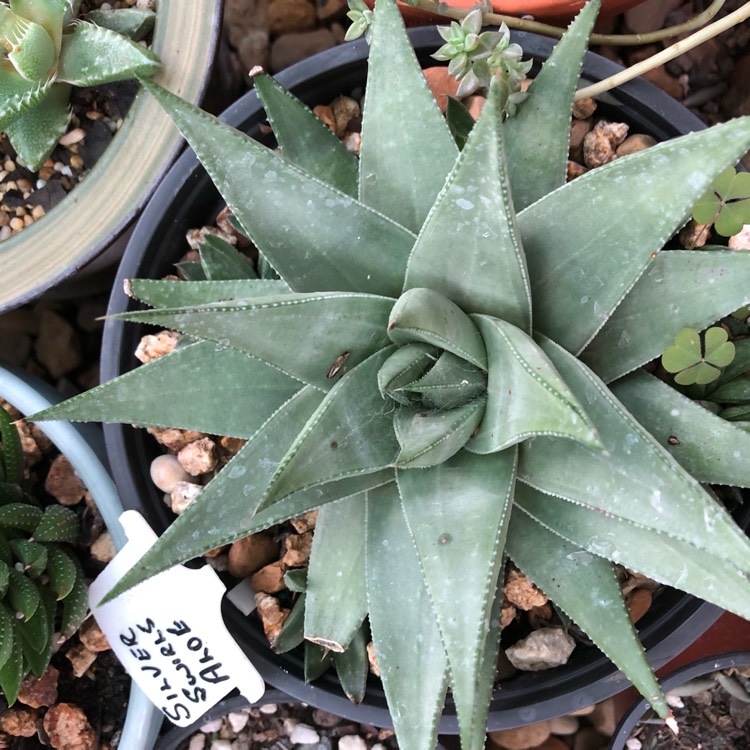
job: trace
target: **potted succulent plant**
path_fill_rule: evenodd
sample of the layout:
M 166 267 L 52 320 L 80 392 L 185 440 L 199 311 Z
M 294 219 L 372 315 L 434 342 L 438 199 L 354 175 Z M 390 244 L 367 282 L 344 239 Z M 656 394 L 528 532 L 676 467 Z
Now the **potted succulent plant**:
M 661 252 L 715 177 L 750 147 L 750 126 L 743 120 L 677 139 L 607 165 L 564 185 L 571 103 L 598 2 L 587 6 L 538 75 L 516 116 L 503 118 L 519 70 L 516 50 L 502 43 L 484 111 L 460 153 L 426 86 L 394 3 L 378 0 L 372 35 L 359 162 L 302 107 L 265 77 L 258 86 L 283 158 L 150 83 L 145 84 L 173 117 L 207 169 L 240 226 L 261 252 L 260 278 L 227 279 L 234 255 L 203 261 L 204 281 L 129 280 L 128 290 L 155 310 L 127 313 L 121 318 L 182 330 L 191 343 L 38 417 L 174 426 L 247 439 L 245 446 L 201 493 L 112 595 L 165 568 L 312 508 L 320 508 L 306 590 L 305 637 L 335 652 L 345 651 L 368 616 L 388 706 L 402 747 L 432 747 L 447 686 L 451 690 L 464 747 L 482 745 L 499 644 L 498 585 L 505 554 L 515 561 L 667 717 L 668 710 L 624 608 L 611 568 L 614 561 L 748 616 L 747 539 L 701 482 L 747 487 L 748 433 L 710 413 L 640 368 L 661 354 L 682 326 L 704 327 L 744 305 L 750 254 Z
M 55 612 L 55 598 L 65 603 L 62 625 L 75 630 L 87 611 L 87 596 L 78 564 L 65 545 L 71 540 L 78 522 L 72 511 L 60 505 L 51 505 L 43 512 L 24 498 L 19 475 L 19 447 L 15 427 L 3 418 L 6 413 L 0 409 L 2 424 L 2 472 L 0 476 L 2 557 L 0 567 L 3 595 L 0 599 L 0 616 L 5 626 L 11 617 L 12 627 L 0 629 L 0 690 L 9 704 L 15 700 L 20 680 L 31 670 L 38 674 L 43 672 L 49 659 L 53 632 L 43 624 L 42 611 L 50 607 Z M 65 455 L 93 497 L 118 549 L 126 542 L 118 520 L 122 507 L 117 491 L 105 467 L 106 459 L 101 433 L 89 425 L 75 426 L 67 422 L 54 422 L 44 426 L 45 433 Z M 0 397 L 25 415 L 48 407 L 61 399 L 49 385 L 14 367 L 0 365 Z M 150 750 L 154 743 L 163 717 L 134 684 L 131 691 L 121 736 L 122 746 L 139 750 Z M 39 610 L 34 614 L 16 619 L 12 609 L 20 606 Z M 23 558 L 25 570 L 19 571 L 12 563 Z M 39 575 L 47 561 L 47 575 Z M 39 649 L 32 645 L 38 637 Z M 34 532 L 30 542 L 28 532 Z
M 0 5 L 3 37 L 21 51 L 11 50 L 3 70 L 0 125 L 29 167 L 35 168 L 67 127 L 70 85 L 85 86 L 156 71 L 155 59 L 161 63 L 156 77 L 162 85 L 194 102 L 202 98 L 219 36 L 221 0 L 191 3 L 180 0 L 159 0 L 154 19 L 136 9 L 92 12 L 90 19 L 72 23 L 81 1 L 71 4 L 63 0 L 48 0 L 38 3 L 15 2 Z M 60 203 L 34 223 L 0 243 L 0 309 L 6 309 L 26 301 L 85 265 L 120 237 L 136 215 L 179 150 L 179 140 L 165 127 L 168 119 L 149 98 L 138 93 L 115 138 L 88 174 Z M 150 51 L 124 38 L 118 31 L 138 37 L 153 23 Z M 96 49 L 103 53 L 92 64 L 91 55 Z

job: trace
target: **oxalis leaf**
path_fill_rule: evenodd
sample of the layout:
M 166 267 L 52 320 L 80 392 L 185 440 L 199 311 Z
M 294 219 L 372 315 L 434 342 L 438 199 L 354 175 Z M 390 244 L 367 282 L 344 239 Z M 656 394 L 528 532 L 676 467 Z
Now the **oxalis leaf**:
M 521 212 L 518 217 L 531 283 L 535 329 L 573 353 L 579 353 L 593 337 L 636 282 L 665 242 L 682 224 L 692 205 L 722 170 L 750 149 L 750 118 L 739 119 L 663 143 L 593 170 L 547 195 Z M 619 195 L 629 195 L 628 211 L 621 211 Z
M 397 481 L 402 504 L 410 532 L 416 544 L 421 567 L 436 614 L 448 660 L 451 689 L 456 703 L 463 747 L 476 746 L 476 737 L 486 733 L 486 706 L 479 697 L 487 686 L 477 680 L 484 658 L 491 612 L 496 595 L 515 478 L 516 449 L 509 450 L 483 457 L 463 450 L 440 465 L 423 470 L 397 470 Z M 423 615 L 427 619 L 431 615 L 425 607 Z
M 639 424 L 584 365 L 549 340 L 543 340 L 541 345 L 578 399 L 584 404 L 607 452 L 598 454 L 572 441 L 539 437 L 522 444 L 519 463 L 519 478 L 534 488 L 642 526 L 646 525 L 654 531 L 680 539 L 702 549 L 706 549 L 742 570 L 748 568 L 750 542 L 727 513 Z
M 414 234 L 398 224 L 311 176 L 282 159 L 267 148 L 149 81 L 143 80 L 143 84 L 171 116 L 196 153 L 246 234 L 292 289 L 301 293 L 333 289 L 397 296 L 400 292 L 407 259 L 415 238 Z M 316 263 L 309 263 L 309 257 L 316 257 Z
M 563 540 L 524 512 L 513 512 L 508 533 L 507 552 L 519 568 L 538 586 L 573 620 L 649 701 L 656 712 L 664 719 L 669 713 L 669 707 L 652 671 L 626 609 L 612 563 Z M 522 497 L 535 491 L 521 485 L 516 493 Z M 547 497 L 539 499 L 554 506 L 561 504 L 553 498 Z

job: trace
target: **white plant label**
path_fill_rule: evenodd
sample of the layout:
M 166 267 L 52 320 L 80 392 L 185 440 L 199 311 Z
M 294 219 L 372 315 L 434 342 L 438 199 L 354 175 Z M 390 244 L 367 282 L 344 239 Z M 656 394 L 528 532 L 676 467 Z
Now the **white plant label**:
M 187 726 L 196 721 L 235 687 L 251 702 L 258 702 L 266 688 L 260 675 L 226 629 L 221 615 L 220 602 L 227 589 L 209 565 L 195 570 L 178 565 L 142 583 L 102 606 L 97 605 L 128 569 L 132 567 L 155 542 L 157 537 L 143 517 L 132 509 L 119 516 L 128 541 L 89 588 L 89 603 L 93 614 L 115 653 L 133 679 L 153 703 L 177 726 Z

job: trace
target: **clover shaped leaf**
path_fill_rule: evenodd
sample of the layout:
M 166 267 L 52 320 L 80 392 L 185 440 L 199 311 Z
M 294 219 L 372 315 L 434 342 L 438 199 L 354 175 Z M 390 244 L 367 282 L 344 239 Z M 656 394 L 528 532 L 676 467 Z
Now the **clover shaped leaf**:
M 740 232 L 744 224 L 750 224 L 750 173 L 744 172 L 738 172 L 731 166 L 720 174 L 709 189 L 693 208 L 692 214 L 695 221 L 702 224 L 714 224 L 716 231 L 723 236 L 732 236 Z
M 662 364 L 668 372 L 675 374 L 675 382 L 680 385 L 707 384 L 713 382 L 719 377 L 721 369 L 731 363 L 735 354 L 734 344 L 728 340 L 728 334 L 724 328 L 717 326 L 707 329 L 702 338 L 699 332 L 691 328 L 682 328 L 675 337 L 675 343 L 666 350 L 662 356 Z

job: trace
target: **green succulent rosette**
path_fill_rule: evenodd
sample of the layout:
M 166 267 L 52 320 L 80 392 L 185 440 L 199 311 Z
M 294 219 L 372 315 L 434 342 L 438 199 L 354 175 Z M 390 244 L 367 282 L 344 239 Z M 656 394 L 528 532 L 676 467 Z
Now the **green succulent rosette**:
M 565 185 L 571 103 L 599 2 L 588 3 L 541 70 L 514 118 L 503 117 L 508 88 L 494 79 L 481 115 L 460 151 L 427 87 L 393 0 L 376 0 L 359 157 L 355 157 L 300 103 L 265 75 L 255 81 L 281 150 L 277 154 L 146 81 L 197 153 L 244 232 L 260 251 L 259 278 L 234 249 L 207 240 L 193 281 L 131 280 L 129 291 L 154 309 L 121 317 L 183 331 L 187 342 L 171 353 L 36 417 L 179 427 L 248 440 L 109 596 L 175 564 L 315 508 L 319 509 L 310 563 L 294 631 L 322 650 L 311 672 L 330 654 L 363 654 L 367 621 L 400 747 L 432 749 L 447 688 L 455 701 L 463 748 L 482 747 L 499 650 L 500 572 L 508 556 L 580 627 L 665 717 L 669 711 L 628 617 L 613 568 L 616 562 L 750 618 L 750 542 L 704 484 L 750 486 L 750 436 L 641 369 L 666 350 L 682 327 L 701 330 L 749 301 L 750 253 L 661 251 L 718 174 L 750 148 L 750 121 L 742 119 L 671 141 L 597 169 Z M 361 697 L 350 664 L 340 667 L 352 694 Z

